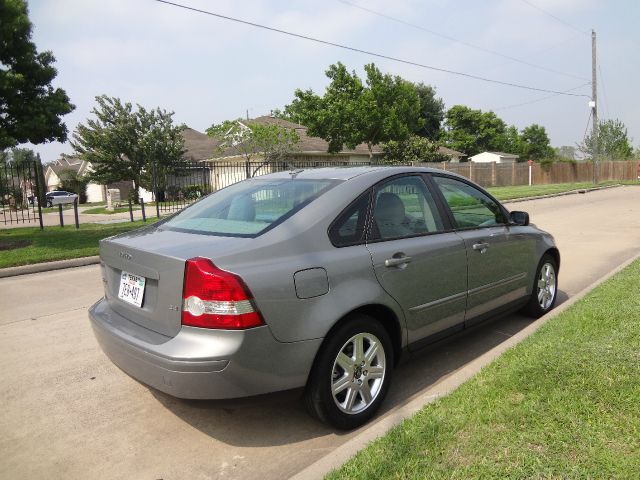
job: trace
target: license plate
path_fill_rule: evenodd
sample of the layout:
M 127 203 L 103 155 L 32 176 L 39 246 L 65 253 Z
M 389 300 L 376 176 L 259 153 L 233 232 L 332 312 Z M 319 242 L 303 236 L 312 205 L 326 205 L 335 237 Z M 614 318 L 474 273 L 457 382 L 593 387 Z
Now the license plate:
M 123 271 L 121 274 L 121 278 L 118 296 L 121 300 L 141 308 L 144 294 L 146 278 Z

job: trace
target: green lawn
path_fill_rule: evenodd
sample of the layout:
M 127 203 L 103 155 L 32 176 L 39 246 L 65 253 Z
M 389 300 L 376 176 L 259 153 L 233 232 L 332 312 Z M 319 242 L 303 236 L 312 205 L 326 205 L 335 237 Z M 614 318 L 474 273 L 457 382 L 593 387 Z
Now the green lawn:
M 106 205 L 97 206 L 83 211 L 82 214 L 111 214 L 129 212 L 129 208 L 127 204 L 124 204 L 125 206 L 114 208 L 114 211 L 107 210 Z M 148 216 L 150 214 L 155 215 L 155 202 L 145 203 L 145 211 Z M 133 205 L 132 207 L 134 211 L 141 209 L 140 205 Z
M 520 478 L 637 478 L 640 471 L 640 294 L 640 260 L 630 266 L 545 325 L 540 330 L 506 353 L 450 395 L 430 404 L 360 452 L 340 469 L 328 475 L 328 479 Z
M 491 187 L 487 189 L 495 198 L 502 201 L 544 195 L 567 192 L 568 191 L 592 188 L 596 187 L 592 182 L 583 182 L 581 183 L 547 184 L 548 185 L 534 185 L 530 186 L 526 185 L 498 187 Z M 635 182 L 605 181 L 607 182 L 600 182 L 597 186 L 598 187 L 626 183 L 638 183 Z
M 128 206 L 126 207 L 122 207 L 114 208 L 113 210 L 109 210 L 105 207 L 96 207 L 85 210 L 81 213 L 86 214 L 111 214 L 129 212 Z M 140 210 L 140 207 L 136 206 L 132 210 Z
M 100 239 L 140 227 L 146 224 L 154 223 L 157 219 L 151 218 L 146 223 L 141 221 L 106 225 L 96 224 L 81 224 L 79 229 L 75 229 L 73 225 L 63 227 L 47 227 L 42 231 L 38 228 L 33 227 L 0 230 L 0 268 L 66 259 L 98 255 L 98 243 Z

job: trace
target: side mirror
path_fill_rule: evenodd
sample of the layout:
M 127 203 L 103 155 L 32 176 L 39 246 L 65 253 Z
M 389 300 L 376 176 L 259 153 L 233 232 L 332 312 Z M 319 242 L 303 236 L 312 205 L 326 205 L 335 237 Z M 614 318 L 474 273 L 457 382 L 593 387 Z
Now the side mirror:
M 527 212 L 519 211 L 514 211 L 510 213 L 510 220 L 512 224 L 520 225 L 521 226 L 525 226 L 529 225 L 529 215 Z

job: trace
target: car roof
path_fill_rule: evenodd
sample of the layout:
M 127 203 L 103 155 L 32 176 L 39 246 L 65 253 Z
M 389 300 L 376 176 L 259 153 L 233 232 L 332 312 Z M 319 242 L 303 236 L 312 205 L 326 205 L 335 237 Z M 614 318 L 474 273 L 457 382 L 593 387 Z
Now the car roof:
M 442 172 L 444 170 L 423 167 L 397 166 L 373 165 L 374 166 L 338 167 L 326 167 L 306 169 L 293 169 L 261 176 L 258 178 L 277 179 L 290 178 L 294 177 L 298 179 L 311 179 L 320 180 L 324 179 L 341 180 L 346 181 L 356 177 L 367 175 L 372 175 L 378 177 L 383 177 L 396 174 L 417 172 L 415 173 Z

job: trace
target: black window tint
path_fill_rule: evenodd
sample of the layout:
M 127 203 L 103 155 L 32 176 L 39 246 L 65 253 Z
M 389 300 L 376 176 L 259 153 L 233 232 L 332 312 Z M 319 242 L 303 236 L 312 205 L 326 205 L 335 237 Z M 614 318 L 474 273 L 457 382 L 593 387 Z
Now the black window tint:
M 493 200 L 485 194 L 476 188 L 464 182 L 446 177 L 434 176 L 433 179 L 443 195 L 452 212 L 455 222 L 459 228 L 473 228 L 503 224 L 505 223 L 503 212 L 499 205 Z
M 422 178 L 415 176 L 408 176 L 395 178 L 383 184 L 376 189 L 372 225 L 372 239 L 389 239 L 407 237 L 436 232 L 443 231 L 444 227 L 435 203 Z
M 363 195 L 352 204 L 335 220 L 330 228 L 329 234 L 331 242 L 337 247 L 353 245 L 359 244 L 364 242 L 367 212 L 369 200 L 369 194 Z

